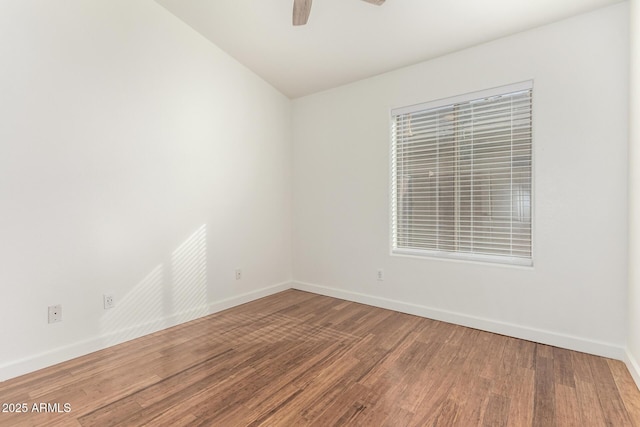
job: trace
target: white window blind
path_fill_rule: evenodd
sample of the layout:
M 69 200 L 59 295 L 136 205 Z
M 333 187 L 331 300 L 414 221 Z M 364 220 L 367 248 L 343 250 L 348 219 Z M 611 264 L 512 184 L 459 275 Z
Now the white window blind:
M 526 82 L 518 84 L 392 111 L 392 252 L 415 255 L 440 256 L 532 265 L 532 83 Z

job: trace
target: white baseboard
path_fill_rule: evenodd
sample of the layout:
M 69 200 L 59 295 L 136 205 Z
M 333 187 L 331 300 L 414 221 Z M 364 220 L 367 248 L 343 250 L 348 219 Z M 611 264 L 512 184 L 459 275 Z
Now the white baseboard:
M 640 364 L 627 349 L 625 352 L 625 356 L 624 361 L 639 390 L 640 388 Z
M 550 331 L 542 330 L 514 324 L 507 323 L 429 307 L 421 305 L 343 290 L 335 288 L 295 281 L 292 286 L 296 289 L 387 309 L 469 327 L 494 333 L 591 354 L 621 360 L 626 360 L 626 348 L 609 343 L 597 341 Z
M 0 382 L 66 361 L 137 338 L 201 317 L 228 309 L 260 298 L 292 288 L 290 281 L 278 284 L 235 296 L 203 306 L 155 320 L 123 329 L 57 348 L 29 357 L 0 365 Z

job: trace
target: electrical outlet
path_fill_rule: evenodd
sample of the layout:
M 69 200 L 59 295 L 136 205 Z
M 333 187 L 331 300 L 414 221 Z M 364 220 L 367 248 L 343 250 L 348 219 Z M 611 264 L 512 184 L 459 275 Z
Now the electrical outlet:
M 237 280 L 241 280 L 242 278 L 242 270 L 240 269 L 236 269 L 235 272 L 235 279 Z
M 104 294 L 103 297 L 104 310 L 110 309 L 115 307 L 115 300 L 112 294 Z
M 379 281 L 383 281 L 384 279 L 384 271 L 382 269 L 378 269 L 377 272 L 377 280 Z
M 61 305 L 55 305 L 53 306 L 49 306 L 48 309 L 48 323 L 52 323 L 61 322 L 62 320 L 62 309 Z

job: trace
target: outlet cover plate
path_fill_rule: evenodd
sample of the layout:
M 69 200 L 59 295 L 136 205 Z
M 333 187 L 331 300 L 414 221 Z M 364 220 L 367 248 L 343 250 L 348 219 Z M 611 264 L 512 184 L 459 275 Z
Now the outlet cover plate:
M 48 307 L 48 323 L 54 323 L 61 322 L 62 320 L 62 309 L 61 305 L 54 305 Z
M 115 307 L 115 300 L 112 294 L 104 294 L 103 297 L 103 302 L 104 308 L 105 310 L 110 309 Z

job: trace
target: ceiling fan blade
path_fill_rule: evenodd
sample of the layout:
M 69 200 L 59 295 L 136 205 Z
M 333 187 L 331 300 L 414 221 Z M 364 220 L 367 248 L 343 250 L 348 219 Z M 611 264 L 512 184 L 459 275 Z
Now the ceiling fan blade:
M 382 5 L 385 1 L 386 0 L 363 0 L 371 4 L 378 5 L 378 6 Z
M 308 20 L 312 4 L 312 0 L 294 0 L 293 13 L 293 26 L 305 25 Z

